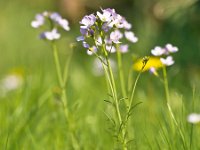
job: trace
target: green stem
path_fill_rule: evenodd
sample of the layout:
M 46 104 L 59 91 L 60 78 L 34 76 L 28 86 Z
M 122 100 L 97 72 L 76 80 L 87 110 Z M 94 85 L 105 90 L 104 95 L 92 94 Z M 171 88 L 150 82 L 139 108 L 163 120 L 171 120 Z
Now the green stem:
M 163 74 L 164 86 L 166 98 L 166 102 L 169 113 L 171 118 L 174 123 L 174 124 L 177 128 L 181 137 L 183 144 L 184 149 L 188 149 L 186 148 L 186 144 L 184 136 L 182 131 L 174 115 L 169 102 L 170 98 L 169 94 L 169 90 L 167 76 L 166 66 L 163 66 Z
M 146 58 L 143 59 L 147 59 L 147 60 L 143 60 L 143 65 L 140 71 L 137 76 L 134 84 L 133 87 L 130 98 L 130 102 L 128 106 L 127 116 L 126 117 L 126 122 L 129 116 L 129 114 L 133 104 L 133 98 L 135 94 L 135 90 L 137 86 L 138 81 L 143 71 L 143 70 L 145 67 L 148 61 L 149 60 Z
M 66 120 L 69 126 L 69 130 L 71 131 L 70 133 L 72 140 L 72 145 L 75 150 L 79 150 L 80 148 L 77 140 L 75 136 L 74 130 L 70 123 L 69 112 L 67 106 L 67 97 L 65 89 L 66 78 L 65 80 L 63 76 L 62 77 L 61 67 L 58 54 L 58 50 L 56 45 L 53 41 L 52 44 L 53 51 L 54 59 L 57 74 L 59 85 L 62 91 L 61 98 L 63 105 L 64 112 Z
M 195 125 L 191 124 L 190 135 L 190 150 L 192 150 L 193 144 L 193 138 L 194 126 Z M 195 104 L 194 102 L 195 100 L 195 86 L 193 86 L 193 92 L 192 105 L 192 112 L 194 112 L 194 108 Z
M 111 90 L 115 105 L 115 109 L 117 116 L 119 124 L 119 126 L 122 126 L 122 122 L 123 124 L 122 120 L 121 113 L 120 114 L 119 104 L 116 88 L 114 77 L 111 66 L 110 62 L 108 58 L 108 54 L 105 47 L 105 42 L 102 47 L 103 49 L 104 54 L 106 58 L 107 67 L 108 71 L 106 69 L 104 64 L 101 65 L 104 65 L 105 71 L 106 75 L 107 73 L 107 78 L 110 78 L 108 79 Z M 122 143 L 123 150 L 127 150 L 126 141 L 127 141 L 125 135 L 126 132 L 124 128 L 122 127 L 122 140 L 123 138 Z
M 133 104 L 133 98 L 135 94 L 135 90 L 139 79 L 141 75 L 142 71 L 140 71 L 136 78 L 135 82 L 133 86 L 133 88 L 131 93 L 130 102 L 128 106 L 128 111 L 126 112 L 130 113 L 131 108 Z
M 116 43 L 117 53 L 117 57 L 118 65 L 119 75 L 121 87 L 122 93 L 123 98 L 126 98 L 127 97 L 126 88 L 124 80 L 124 74 L 123 70 L 122 61 L 121 53 L 119 47 L 118 43 L 117 45 Z M 125 100 L 126 108 L 128 105 L 128 101 Z

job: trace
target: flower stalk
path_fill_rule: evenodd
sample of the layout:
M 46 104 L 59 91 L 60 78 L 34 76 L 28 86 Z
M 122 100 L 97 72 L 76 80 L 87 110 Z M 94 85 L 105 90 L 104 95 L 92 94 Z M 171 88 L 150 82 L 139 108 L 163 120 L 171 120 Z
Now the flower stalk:
M 177 128 L 181 138 L 183 144 L 183 148 L 186 149 L 187 149 L 186 144 L 186 142 L 181 128 L 176 119 L 172 110 L 169 102 L 170 98 L 169 91 L 168 82 L 167 75 L 166 66 L 163 66 L 163 76 L 164 86 L 166 99 L 166 103 L 169 114 L 171 119 L 173 123 L 176 127 Z M 175 131 L 174 128 L 173 126 L 173 131 Z
M 58 82 L 62 92 L 61 93 L 61 100 L 63 104 L 63 108 L 66 120 L 69 127 L 72 143 L 72 145 L 75 150 L 79 150 L 80 148 L 79 144 L 76 138 L 74 129 L 71 125 L 71 122 L 68 108 L 67 103 L 67 97 L 65 89 L 66 84 L 66 80 L 62 75 L 61 67 L 59 58 L 58 54 L 58 50 L 56 45 L 53 41 L 52 43 L 52 47 L 53 51 L 54 61 L 56 69 L 58 80 Z
M 127 98 L 126 87 L 124 79 L 124 75 L 122 63 L 122 58 L 120 50 L 118 43 L 116 46 L 117 52 L 117 56 L 118 68 L 119 72 L 120 84 L 121 89 L 123 98 Z M 128 101 L 125 100 L 126 108 L 128 105 Z

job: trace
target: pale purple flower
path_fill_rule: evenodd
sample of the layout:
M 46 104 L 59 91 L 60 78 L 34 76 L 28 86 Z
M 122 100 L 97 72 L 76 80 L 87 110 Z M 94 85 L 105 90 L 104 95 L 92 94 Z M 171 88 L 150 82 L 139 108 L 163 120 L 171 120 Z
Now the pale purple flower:
M 85 37 L 84 39 L 84 36 L 80 36 L 75 39 L 78 41 L 84 41 Z
M 113 20 L 112 21 L 109 25 L 110 27 L 123 28 L 123 21 L 122 23 L 123 17 L 121 15 L 117 14 L 114 16 L 113 15 Z
M 92 55 L 97 52 L 97 50 L 96 46 L 93 46 L 87 50 L 87 53 L 88 55 Z
M 112 45 L 112 39 L 111 41 L 110 37 L 106 37 L 105 39 L 105 43 L 108 45 Z
M 60 16 L 61 15 L 56 12 L 54 12 L 50 14 L 50 19 L 56 23 L 65 30 L 68 31 L 70 30 L 69 26 L 69 22 L 65 19 L 64 19 Z
M 104 23 L 102 26 L 102 29 L 106 32 L 108 32 L 111 28 L 108 23 Z
M 44 16 L 41 14 L 37 14 L 35 17 L 35 18 L 36 19 L 31 22 L 31 26 L 34 28 L 38 28 L 44 24 L 45 20 Z
M 69 23 L 66 19 L 61 19 L 63 18 L 59 19 L 57 23 L 65 30 L 68 31 L 70 30 Z
M 123 36 L 123 34 L 118 30 L 114 30 L 116 31 L 111 32 L 110 36 L 110 40 L 114 43 L 121 43 L 119 41 Z
M 169 66 L 173 65 L 174 63 L 173 57 L 171 56 L 167 56 L 167 58 L 166 59 L 162 58 L 160 58 L 161 61 L 164 65 Z
M 128 52 L 128 44 L 123 44 L 125 45 L 120 45 L 120 51 L 121 53 L 125 53 Z
M 82 26 L 80 27 L 82 28 L 88 28 L 92 26 L 92 24 L 93 26 L 96 20 L 96 18 L 94 14 L 90 14 L 92 15 L 88 15 L 84 16 L 84 17 L 80 22 L 80 24 L 84 25 Z
M 107 50 L 112 53 L 117 51 L 116 50 L 115 44 L 117 44 L 121 43 L 121 40 L 124 36 L 125 35 L 128 40 L 134 43 L 138 41 L 138 39 L 133 32 L 129 31 L 127 31 L 131 29 L 132 25 L 126 21 L 126 19 L 120 15 L 116 13 L 114 9 L 113 9 L 107 8 L 109 9 L 101 9 L 102 11 L 95 14 L 92 14 L 84 16 L 80 23 L 81 24 L 80 29 L 82 36 L 77 37 L 77 41 L 83 41 L 89 39 L 89 41 L 93 42 L 93 45 L 97 46 L 97 48 L 101 48 L 102 44 L 105 44 Z M 128 50 L 128 45 L 124 44 L 122 45 L 118 45 L 121 47 L 119 48 L 122 53 L 126 53 Z
M 107 8 L 102 10 L 104 13 L 105 11 L 110 12 L 112 16 L 115 16 L 116 14 L 115 9 Z
M 200 114 L 194 113 L 190 114 L 189 114 L 187 118 L 187 121 L 190 123 L 195 124 L 200 123 Z
M 110 22 L 112 18 L 111 17 L 112 13 L 110 12 L 111 11 L 106 9 L 101 11 L 103 11 L 103 13 L 97 12 L 97 15 L 102 22 Z
M 156 76 L 160 76 L 159 75 L 155 67 L 150 67 L 149 72 L 154 75 Z
M 165 48 L 168 53 L 174 53 L 178 51 L 178 50 L 179 49 L 171 44 L 167 44 L 166 43 Z
M 41 39 L 45 39 L 50 40 L 50 41 L 59 39 L 61 35 L 60 34 L 58 31 L 59 26 L 60 27 L 67 31 L 69 31 L 70 30 L 68 21 L 67 20 L 62 18 L 57 12 L 48 12 L 46 11 L 40 14 L 37 14 L 34 21 L 31 22 L 32 27 L 37 28 L 38 28 L 46 23 L 44 22 L 48 20 L 52 23 L 50 24 L 52 25 L 48 24 L 49 26 L 46 27 L 53 29 L 50 31 L 46 31 L 41 33 L 40 36 Z
M 127 39 L 128 40 L 133 43 L 135 43 L 139 40 L 138 39 L 132 31 L 125 31 L 125 36 Z
M 110 52 L 111 53 L 115 53 L 116 52 L 116 48 L 114 46 L 110 45 L 106 45 L 106 50 Z
M 153 74 L 155 74 L 156 70 L 155 67 L 150 67 L 149 72 Z
M 85 26 L 81 26 L 80 31 L 81 34 L 83 35 L 87 35 L 88 31 L 87 27 Z
M 44 39 L 50 40 L 50 41 L 59 39 L 60 37 L 60 33 L 58 33 L 57 29 L 53 29 L 52 31 L 47 31 L 42 33 L 40 37 Z
M 127 21 L 124 17 L 122 20 L 123 28 L 127 30 L 130 30 L 132 27 L 132 25 L 128 22 Z
M 83 43 L 82 43 L 84 48 L 90 48 L 89 44 L 87 42 L 83 41 Z
M 165 54 L 166 50 L 165 52 L 165 49 L 161 48 L 163 47 L 157 46 L 155 48 L 151 50 L 152 55 L 156 56 L 160 56 L 164 54 Z
M 102 44 L 102 38 L 99 36 L 96 40 L 95 42 L 97 46 L 101 46 Z
M 62 18 L 59 13 L 55 12 L 54 12 L 50 14 L 50 19 L 56 22 L 58 22 L 58 20 L 62 19 Z

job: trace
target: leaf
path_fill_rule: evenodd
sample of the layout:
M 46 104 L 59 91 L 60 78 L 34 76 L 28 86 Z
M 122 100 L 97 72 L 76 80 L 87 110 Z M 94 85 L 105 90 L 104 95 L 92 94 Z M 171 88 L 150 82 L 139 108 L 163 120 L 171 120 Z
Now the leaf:
M 131 111 L 133 111 L 133 109 L 137 107 L 137 106 L 142 103 L 144 102 L 139 102 L 137 103 L 131 107 L 128 113 L 131 114 Z
M 109 120 L 110 120 L 113 125 L 116 126 L 116 124 L 113 118 L 110 117 L 107 113 L 103 111 L 103 112 L 106 116 L 108 119 Z
M 127 97 L 123 98 L 120 98 L 119 101 L 121 101 L 129 98 Z
M 108 100 L 104 100 L 104 102 L 108 103 L 112 105 L 114 104 L 112 102 Z

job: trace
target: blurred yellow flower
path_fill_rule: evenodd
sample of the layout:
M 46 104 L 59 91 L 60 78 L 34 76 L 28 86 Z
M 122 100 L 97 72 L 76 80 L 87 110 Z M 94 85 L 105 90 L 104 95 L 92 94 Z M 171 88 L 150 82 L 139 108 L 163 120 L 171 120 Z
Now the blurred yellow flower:
M 161 62 L 159 57 L 154 57 L 150 56 L 148 61 L 143 70 L 144 71 L 146 71 L 152 68 L 159 69 L 159 68 L 163 67 L 163 66 L 162 62 Z M 133 69 L 137 71 L 141 71 L 143 64 L 143 59 L 141 58 L 137 60 L 136 60 L 133 66 Z

